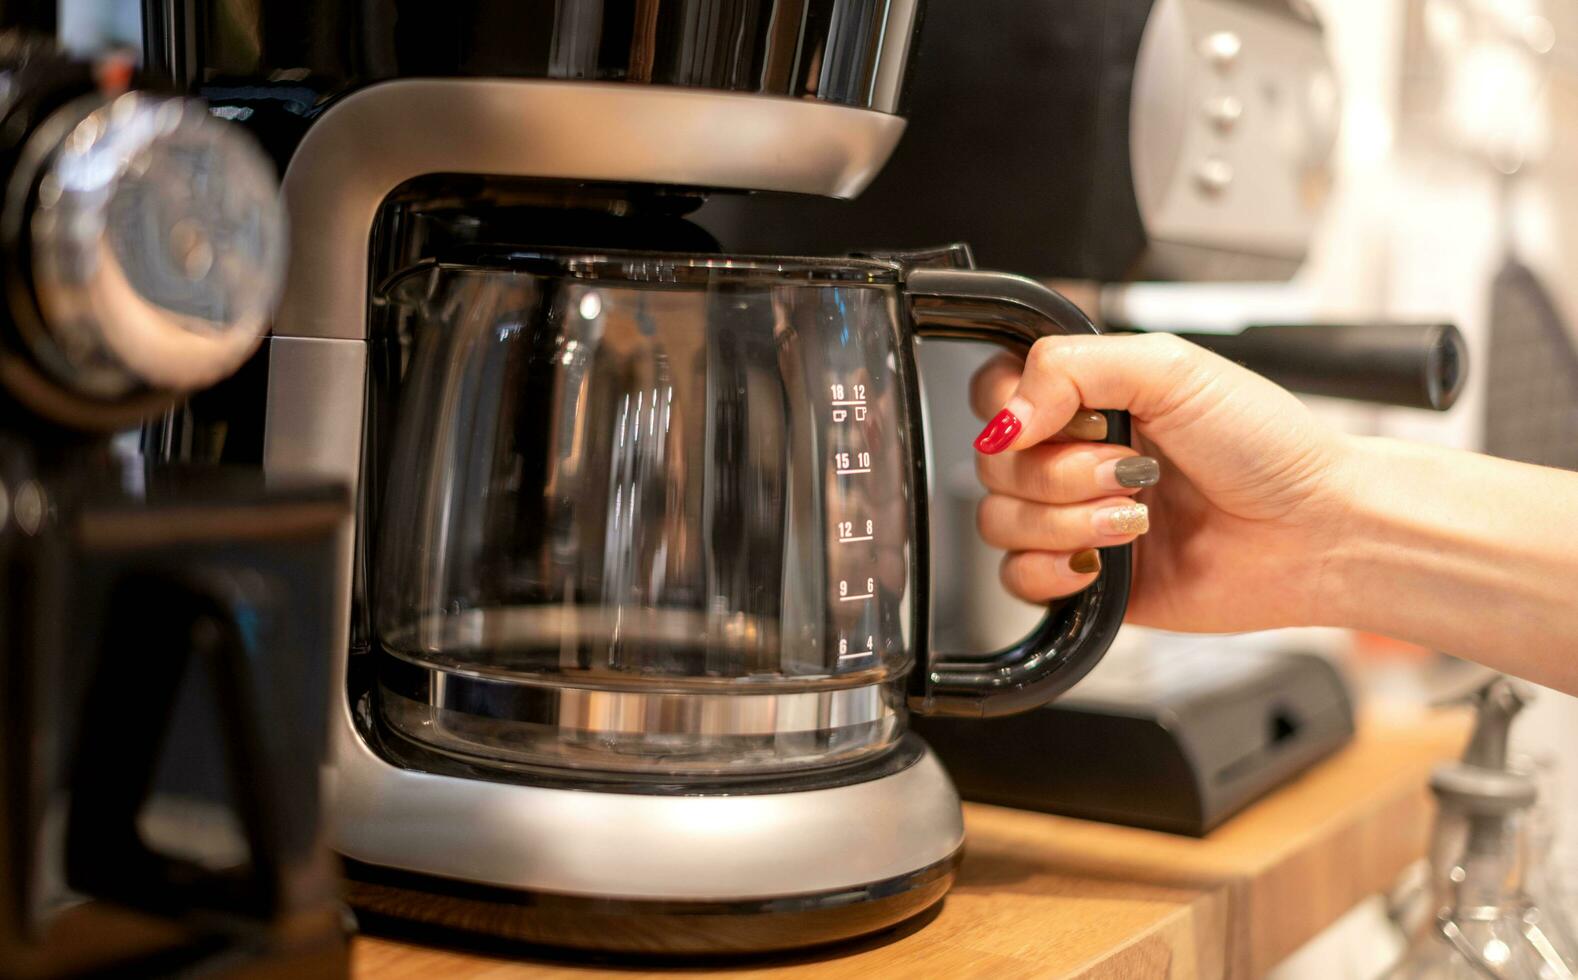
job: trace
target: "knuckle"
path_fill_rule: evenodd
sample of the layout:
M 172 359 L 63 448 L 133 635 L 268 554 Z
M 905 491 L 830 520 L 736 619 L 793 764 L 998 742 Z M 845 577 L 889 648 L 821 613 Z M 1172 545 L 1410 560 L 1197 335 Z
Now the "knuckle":
M 990 369 L 990 365 L 986 365 L 977 370 L 970 379 L 969 387 L 972 394 L 978 397 L 988 394 L 998 379 L 998 375 Z
M 1204 404 L 1198 396 L 1211 387 L 1212 371 L 1207 368 L 1214 357 L 1193 343 L 1171 334 L 1152 334 L 1142 339 L 1153 341 L 1154 383 L 1145 413 L 1153 418 L 1169 417 L 1177 421 L 1183 420 L 1182 409 L 1190 403 Z
M 987 490 L 1000 492 L 1006 489 L 1003 471 L 1004 457 L 1000 456 L 988 456 L 977 452 L 975 462 L 975 471 L 979 481 Z M 1012 463 L 1012 457 L 1008 457 L 1008 461 Z
M 1013 353 L 1001 351 L 994 355 L 977 369 L 976 377 L 994 381 L 1004 378 L 1015 378 L 1022 373 L 1024 366 L 1024 360 Z
M 1026 358 L 1026 373 L 1032 373 L 1042 375 L 1051 371 L 1057 352 L 1057 337 L 1043 337 L 1034 342 L 1029 351 Z
M 1039 577 L 1036 573 L 1031 554 L 1013 553 L 1005 557 L 1000 568 L 1000 578 L 1007 591 L 1022 598 L 1033 599 L 1038 593 Z
M 1003 508 L 1006 503 L 1006 499 L 995 494 L 989 494 L 981 500 L 976 509 L 976 523 L 977 531 L 981 538 L 989 544 L 996 544 L 998 537 L 997 530 L 1000 526 Z
M 1068 481 L 1063 468 L 1054 458 L 1038 458 L 1031 461 L 1029 483 L 1034 496 L 1039 499 L 1054 501 L 1062 499 L 1067 487 Z
M 1159 333 L 1147 335 L 1140 339 L 1148 345 L 1153 352 L 1151 356 L 1156 360 L 1158 368 L 1173 376 L 1192 369 L 1200 349 L 1190 342 L 1173 334 Z
M 1041 602 L 1073 591 L 1068 583 L 1059 573 L 1055 556 L 1041 552 L 1020 552 L 1007 555 L 1000 570 L 1000 577 L 1009 592 L 1026 601 Z
M 1066 522 L 1066 508 L 1054 505 L 1045 505 L 1034 508 L 1033 519 L 1038 539 L 1043 542 L 1054 543 L 1061 539 Z

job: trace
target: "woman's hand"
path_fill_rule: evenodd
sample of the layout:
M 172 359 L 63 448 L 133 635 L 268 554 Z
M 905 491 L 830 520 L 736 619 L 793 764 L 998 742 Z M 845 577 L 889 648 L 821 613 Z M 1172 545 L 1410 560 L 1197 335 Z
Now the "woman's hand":
M 1348 442 L 1316 421 L 1295 396 L 1241 367 L 1170 335 L 1048 337 L 1036 343 L 1024 364 L 1005 354 L 982 367 L 972 383 L 972 407 L 989 422 L 977 443 L 979 475 L 989 492 L 978 511 L 984 541 L 1009 552 L 1001 571 L 1007 589 L 1026 600 L 1040 601 L 1081 590 L 1096 578 L 1092 549 L 1137 540 L 1136 578 L 1127 618 L 1139 624 L 1181 631 L 1224 632 L 1326 622 L 1327 569 L 1348 514 Z M 1123 409 L 1131 413 L 1139 451 L 1081 440 L 1101 438 L 1105 422 L 1088 409 Z
M 1081 570 L 1081 550 L 1139 539 L 1130 621 L 1178 631 L 1221 632 L 1300 625 L 1343 626 L 1394 636 L 1578 694 L 1578 474 L 1463 452 L 1339 434 L 1318 424 L 1292 394 L 1232 363 L 1169 335 L 1053 337 L 1036 343 L 1026 364 L 1004 357 L 984 366 L 972 383 L 972 405 L 989 423 L 978 442 L 980 475 L 990 491 L 979 512 L 985 540 L 1009 551 L 1002 574 L 1010 591 L 1032 601 L 1067 594 L 1089 585 L 1094 575 Z M 1152 483 L 1149 466 L 1127 447 L 1092 446 L 1087 409 L 1126 409 L 1132 416 L 1140 452 L 1158 461 L 1160 481 L 1144 489 L 1122 487 L 1124 473 Z M 1127 533 L 1105 516 L 1138 502 L 1149 513 L 1126 512 Z

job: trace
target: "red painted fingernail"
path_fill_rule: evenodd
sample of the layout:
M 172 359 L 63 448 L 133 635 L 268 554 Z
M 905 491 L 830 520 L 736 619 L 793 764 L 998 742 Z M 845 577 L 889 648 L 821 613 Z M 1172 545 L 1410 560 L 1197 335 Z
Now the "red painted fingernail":
M 985 427 L 974 442 L 974 447 L 977 451 L 989 455 L 997 454 L 1008 448 L 1022 429 L 1022 422 L 1011 412 L 1005 408 L 997 414 Z

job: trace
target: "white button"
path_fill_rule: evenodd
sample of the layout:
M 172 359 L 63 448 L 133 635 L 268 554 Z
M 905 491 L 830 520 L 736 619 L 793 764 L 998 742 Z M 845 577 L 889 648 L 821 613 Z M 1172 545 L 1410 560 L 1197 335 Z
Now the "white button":
M 1202 162 L 1196 170 L 1195 175 L 1197 184 L 1203 192 L 1215 195 L 1224 192 L 1233 180 L 1234 172 L 1230 163 L 1218 157 L 1212 157 Z
M 1206 36 L 1202 41 L 1200 46 L 1201 54 L 1219 71 L 1229 71 L 1236 63 L 1242 49 L 1242 41 L 1236 33 L 1229 31 L 1219 31 Z
M 1208 99 L 1204 106 L 1206 118 L 1219 132 L 1226 134 L 1234 128 L 1242 116 L 1244 107 L 1240 99 L 1231 95 L 1226 95 Z
M 44 522 L 46 510 L 46 500 L 42 489 L 35 481 L 29 480 L 21 485 L 16 494 L 13 507 L 16 523 L 23 532 L 30 536 L 38 533 Z

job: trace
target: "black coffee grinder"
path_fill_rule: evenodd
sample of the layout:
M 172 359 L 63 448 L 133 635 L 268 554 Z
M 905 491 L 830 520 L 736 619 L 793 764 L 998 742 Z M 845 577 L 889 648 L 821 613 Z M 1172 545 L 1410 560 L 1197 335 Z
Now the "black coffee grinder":
M 318 830 L 318 763 L 324 747 L 332 556 L 348 529 L 344 491 L 332 484 L 268 487 L 255 477 L 150 465 L 138 448 L 142 423 L 233 372 L 254 351 L 283 281 L 283 226 L 269 164 L 239 129 L 212 118 L 200 103 L 143 87 L 129 58 L 83 60 L 65 55 L 47 34 L 9 23 L 0 35 L 0 277 L 0 704 L 0 976 L 37 977 L 243 971 L 311 976 L 344 975 L 346 956 L 333 863 Z

